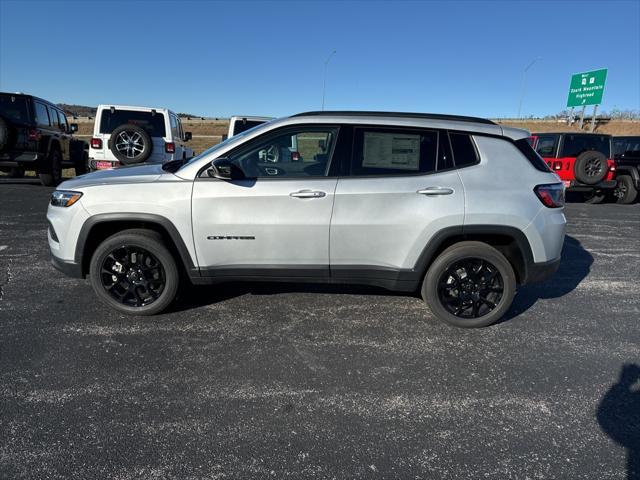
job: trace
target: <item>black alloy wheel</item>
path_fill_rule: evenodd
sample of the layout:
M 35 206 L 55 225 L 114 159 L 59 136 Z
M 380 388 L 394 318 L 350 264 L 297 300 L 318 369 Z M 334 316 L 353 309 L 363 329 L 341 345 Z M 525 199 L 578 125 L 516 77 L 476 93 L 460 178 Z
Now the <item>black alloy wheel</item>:
M 164 268 L 160 261 L 150 252 L 140 247 L 123 245 L 110 252 L 102 262 L 100 277 L 104 288 L 114 300 L 128 307 L 143 307 L 149 305 L 159 298 L 166 286 L 166 277 Z
M 486 260 L 474 258 L 466 258 L 450 265 L 441 276 L 438 286 L 438 298 L 446 310 L 453 315 L 460 318 L 479 318 L 494 310 L 502 298 L 504 291 L 504 283 L 499 271 L 496 267 Z

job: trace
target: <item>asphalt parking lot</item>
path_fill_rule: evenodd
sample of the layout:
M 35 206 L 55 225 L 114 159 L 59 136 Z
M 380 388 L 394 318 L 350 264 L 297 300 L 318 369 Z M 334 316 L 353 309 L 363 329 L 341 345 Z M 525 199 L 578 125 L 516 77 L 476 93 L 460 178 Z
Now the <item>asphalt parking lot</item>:
M 435 321 L 421 300 L 372 289 L 290 285 L 233 285 L 195 288 L 168 314 L 150 318 L 127 317 L 101 307 L 87 282 L 64 277 L 49 265 L 45 216 L 50 189 L 23 180 L 0 185 L 0 478 L 120 478 L 203 478 L 626 478 L 628 463 L 640 468 L 640 366 L 640 288 L 640 206 L 568 204 L 566 211 L 569 223 L 561 269 L 550 283 L 520 289 L 506 320 L 481 330 L 456 329 Z

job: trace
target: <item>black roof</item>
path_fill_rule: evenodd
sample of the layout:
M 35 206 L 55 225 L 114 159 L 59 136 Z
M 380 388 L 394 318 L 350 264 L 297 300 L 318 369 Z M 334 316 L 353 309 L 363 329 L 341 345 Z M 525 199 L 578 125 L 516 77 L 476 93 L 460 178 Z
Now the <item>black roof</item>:
M 476 117 L 443 114 L 423 113 L 399 112 L 365 111 L 311 111 L 294 115 L 291 117 L 312 116 L 380 116 L 400 118 L 416 118 L 437 120 L 466 122 L 487 124 L 496 125 L 496 123 L 488 119 Z
M 34 99 L 52 106 L 61 110 L 63 110 L 59 107 L 54 103 L 45 99 L 27 93 L 17 92 L 4 92 L 0 91 L 0 95 L 9 95 L 13 96 L 29 98 Z

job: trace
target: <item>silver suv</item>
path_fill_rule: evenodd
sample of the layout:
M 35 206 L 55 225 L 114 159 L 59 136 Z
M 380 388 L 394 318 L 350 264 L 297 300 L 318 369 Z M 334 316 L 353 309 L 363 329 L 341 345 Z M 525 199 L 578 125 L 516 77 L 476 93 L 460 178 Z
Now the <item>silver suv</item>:
M 451 324 L 464 327 L 486 326 L 500 319 L 510 307 L 517 285 L 542 280 L 553 274 L 559 265 L 565 229 L 563 185 L 530 146 L 527 131 L 503 127 L 483 119 L 445 115 L 365 112 L 310 112 L 268 122 L 226 140 L 189 161 L 176 160 L 162 165 L 148 165 L 98 172 L 64 182 L 53 194 L 48 210 L 49 242 L 54 266 L 73 277 L 88 277 L 100 299 L 120 312 L 150 316 L 165 310 L 175 298 L 181 278 L 189 278 L 194 285 L 243 280 L 367 284 L 402 292 L 419 292 L 437 317 Z

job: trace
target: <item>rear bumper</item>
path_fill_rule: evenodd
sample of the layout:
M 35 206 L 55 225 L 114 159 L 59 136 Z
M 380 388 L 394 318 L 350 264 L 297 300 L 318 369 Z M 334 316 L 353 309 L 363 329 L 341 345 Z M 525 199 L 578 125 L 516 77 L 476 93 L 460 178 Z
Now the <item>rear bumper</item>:
M 58 270 L 70 277 L 77 278 L 83 278 L 81 266 L 80 264 L 72 261 L 67 261 L 59 258 L 52 254 L 51 257 L 51 262 L 54 267 Z
M 527 266 L 527 270 L 526 277 L 522 283 L 523 284 L 539 283 L 551 278 L 559 268 L 561 262 L 561 258 L 547 262 L 537 263 L 532 263 Z
M 583 192 L 587 192 L 595 190 L 599 190 L 614 189 L 617 184 L 617 180 L 604 180 L 593 185 L 582 184 L 578 182 L 572 181 L 571 185 L 567 189 L 568 191 Z

